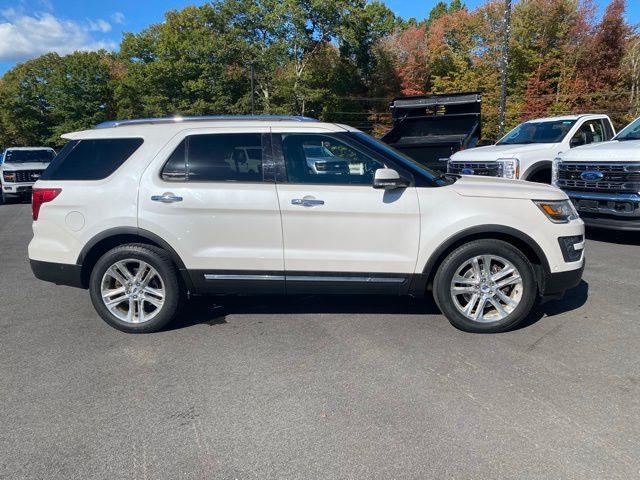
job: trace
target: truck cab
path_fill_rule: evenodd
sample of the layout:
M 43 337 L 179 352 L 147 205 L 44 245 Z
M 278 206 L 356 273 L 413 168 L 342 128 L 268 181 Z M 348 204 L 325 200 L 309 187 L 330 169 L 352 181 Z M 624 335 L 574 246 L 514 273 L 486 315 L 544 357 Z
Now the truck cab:
M 56 155 L 55 149 L 45 147 L 13 147 L 5 150 L 0 157 L 0 179 L 1 191 L 0 202 L 4 203 L 12 197 L 24 199 L 30 197 L 33 185 L 41 176 L 43 172 Z
M 622 130 L 612 141 L 589 145 L 567 151 L 554 161 L 553 176 L 553 184 L 561 189 L 570 197 L 587 226 L 626 231 L 640 231 L 640 117 Z
M 456 174 L 500 177 L 525 180 L 547 184 L 551 183 L 552 161 L 560 154 L 580 146 L 608 141 L 616 134 L 613 125 L 608 115 L 598 114 L 583 114 L 535 119 L 522 123 L 509 132 L 494 145 L 462 151 L 452 155 L 448 162 L 448 173 Z

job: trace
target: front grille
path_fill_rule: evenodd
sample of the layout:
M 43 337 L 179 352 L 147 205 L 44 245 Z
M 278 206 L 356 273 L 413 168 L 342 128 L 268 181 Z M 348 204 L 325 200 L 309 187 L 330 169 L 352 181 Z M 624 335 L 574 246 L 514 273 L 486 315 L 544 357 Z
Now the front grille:
M 457 174 L 465 174 L 496 177 L 502 176 L 502 164 L 495 162 L 448 162 L 448 173 Z
M 640 163 L 627 164 L 599 163 L 558 163 L 558 171 L 557 184 L 560 188 L 578 191 L 585 191 L 609 193 L 635 193 L 640 192 Z M 595 179 L 583 178 L 584 172 L 591 172 L 595 176 L 599 175 L 602 177 Z
M 26 170 L 22 171 L 15 171 L 15 183 L 31 183 L 35 182 L 39 179 L 42 174 L 43 170 Z

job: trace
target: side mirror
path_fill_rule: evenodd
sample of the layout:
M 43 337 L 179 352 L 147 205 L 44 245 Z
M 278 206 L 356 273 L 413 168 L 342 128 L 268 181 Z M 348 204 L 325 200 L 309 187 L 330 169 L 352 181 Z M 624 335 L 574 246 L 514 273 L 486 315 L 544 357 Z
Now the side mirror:
M 573 137 L 570 141 L 570 148 L 574 148 L 585 144 L 586 142 L 580 137 Z
M 392 190 L 392 189 L 405 188 L 409 186 L 409 182 L 401 177 L 397 171 L 389 168 L 383 168 L 375 171 L 373 184 L 373 188 L 377 189 Z

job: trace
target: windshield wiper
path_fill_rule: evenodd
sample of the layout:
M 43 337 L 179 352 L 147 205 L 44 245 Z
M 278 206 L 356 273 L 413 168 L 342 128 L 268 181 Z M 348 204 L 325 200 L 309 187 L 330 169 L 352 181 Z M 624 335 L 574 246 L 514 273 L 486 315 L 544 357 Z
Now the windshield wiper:
M 618 138 L 615 140 L 622 141 L 629 141 L 640 140 L 640 137 L 620 137 L 622 138 Z

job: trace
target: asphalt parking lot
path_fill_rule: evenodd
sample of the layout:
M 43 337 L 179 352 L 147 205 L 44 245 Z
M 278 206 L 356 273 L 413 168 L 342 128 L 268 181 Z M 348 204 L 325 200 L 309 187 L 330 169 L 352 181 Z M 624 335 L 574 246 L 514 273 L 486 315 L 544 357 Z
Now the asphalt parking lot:
M 0 402 L 0 478 L 142 478 L 299 479 L 328 478 L 448 478 L 457 479 L 556 478 L 595 479 L 638 478 L 640 471 L 640 235 L 590 233 L 585 281 L 563 300 L 538 307 L 528 326 L 502 335 L 476 335 L 454 330 L 430 300 L 371 297 L 347 298 L 324 297 L 215 299 L 191 303 L 172 330 L 150 335 L 127 335 L 109 327 L 94 313 L 87 292 L 40 282 L 31 276 L 25 250 L 31 237 L 29 204 L 0 206 Z

